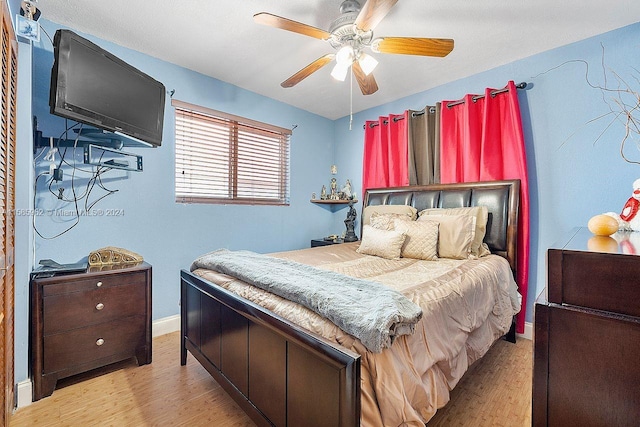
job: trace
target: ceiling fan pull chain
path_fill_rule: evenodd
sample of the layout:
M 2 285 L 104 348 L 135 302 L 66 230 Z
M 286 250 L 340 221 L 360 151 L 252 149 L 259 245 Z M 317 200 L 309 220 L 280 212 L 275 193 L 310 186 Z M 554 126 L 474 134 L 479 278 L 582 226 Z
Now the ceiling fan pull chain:
M 353 120 L 353 82 L 354 78 L 353 69 L 353 64 L 351 67 L 350 90 L 350 131 Z

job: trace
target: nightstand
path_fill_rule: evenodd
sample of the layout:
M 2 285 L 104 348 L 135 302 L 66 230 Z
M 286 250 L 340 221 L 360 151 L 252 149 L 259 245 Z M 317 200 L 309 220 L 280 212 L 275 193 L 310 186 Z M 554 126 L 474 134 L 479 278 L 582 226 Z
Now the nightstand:
M 337 244 L 345 243 L 344 240 L 340 239 L 332 240 L 325 240 L 322 238 L 318 239 L 315 239 L 311 240 L 311 247 L 327 246 Z
M 31 364 L 34 384 L 33 399 L 35 401 L 52 394 L 58 380 L 129 358 L 135 358 L 139 365 L 151 363 L 152 355 L 151 326 L 151 266 L 144 262 L 138 265 L 97 271 L 57 276 L 31 279 Z

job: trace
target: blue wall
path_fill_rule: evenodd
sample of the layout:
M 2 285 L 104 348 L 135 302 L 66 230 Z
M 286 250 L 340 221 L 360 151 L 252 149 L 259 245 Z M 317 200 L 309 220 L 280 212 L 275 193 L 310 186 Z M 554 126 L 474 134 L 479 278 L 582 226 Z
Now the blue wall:
M 142 254 L 153 266 L 153 319 L 178 314 L 178 272 L 200 254 L 219 247 L 242 248 L 265 252 L 307 247 L 311 238 L 344 231 L 344 209 L 336 212 L 309 203 L 309 196 L 329 180 L 329 165 L 337 163 L 339 183 L 349 177 L 360 197 L 363 130 L 363 121 L 409 109 L 420 109 L 443 99 L 457 99 L 468 93 L 479 93 L 486 87 L 503 87 L 508 80 L 529 82 L 529 89 L 519 92 L 528 154 L 531 207 L 531 270 L 527 320 L 531 321 L 532 302 L 545 285 L 545 250 L 570 228 L 584 225 L 592 215 L 607 211 L 619 211 L 631 192 L 631 183 L 640 176 L 640 167 L 625 163 L 617 152 L 624 129 L 619 123 L 608 129 L 598 143 L 593 143 L 606 127 L 607 119 L 590 121 L 608 112 L 600 92 L 586 85 L 584 64 L 565 62 L 576 59 L 586 60 L 591 66 L 589 78 L 602 83 L 602 45 L 605 49 L 606 64 L 629 82 L 640 86 L 632 77 L 632 67 L 639 67 L 640 23 L 622 29 L 531 57 L 372 109 L 354 115 L 353 130 L 349 130 L 349 117 L 332 121 L 185 69 L 89 36 L 95 42 L 175 90 L 176 99 L 289 128 L 296 124 L 291 141 L 291 207 L 182 205 L 174 202 L 173 181 L 173 109 L 167 99 L 163 145 L 156 149 L 127 149 L 143 156 L 145 169 L 142 173 L 118 173 L 105 185 L 120 190 L 97 205 L 102 208 L 123 209 L 124 215 L 117 217 L 83 217 L 77 227 L 60 237 L 52 240 L 35 239 L 35 260 L 51 258 L 61 262 L 73 262 L 85 257 L 92 250 L 109 245 L 124 247 Z M 47 113 L 48 78 L 52 61 L 51 44 L 45 36 L 20 62 L 19 79 L 33 82 L 33 105 L 26 108 L 28 89 L 19 92 L 19 135 L 29 135 L 32 114 L 37 115 L 45 135 L 57 137 L 65 123 Z M 16 381 L 27 378 L 27 344 L 28 329 L 27 276 L 23 274 L 16 284 Z M 41 232 L 51 235 L 66 228 L 59 218 L 43 216 L 35 219 Z M 31 170 L 18 175 L 17 192 L 22 201 L 33 197 Z M 17 268 L 27 272 L 32 262 L 29 245 L 23 245 L 16 255 Z M 49 194 L 41 189 L 36 193 L 37 207 L 55 202 Z M 52 35 L 57 25 L 43 21 L 46 30 Z M 28 136 L 21 143 L 29 146 Z M 22 64 L 33 64 L 32 70 Z
M 4 1 L 6 2 L 9 8 L 10 14 L 10 16 L 15 17 L 15 15 L 19 13 L 20 9 L 21 0 L 8 0 Z M 15 21 L 14 24 L 15 26 Z

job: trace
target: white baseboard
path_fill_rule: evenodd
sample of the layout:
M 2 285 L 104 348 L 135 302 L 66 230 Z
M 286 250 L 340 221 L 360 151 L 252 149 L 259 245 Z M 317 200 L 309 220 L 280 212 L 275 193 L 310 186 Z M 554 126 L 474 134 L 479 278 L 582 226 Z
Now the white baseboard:
M 19 408 L 27 406 L 32 403 L 32 384 L 31 380 L 27 379 L 17 384 L 16 391 L 16 407 Z
M 178 313 L 177 315 L 171 316 L 156 320 L 152 324 L 152 336 L 153 338 L 170 333 L 180 331 L 180 316 Z
M 524 339 L 532 340 L 533 338 L 533 324 L 529 322 L 525 322 L 524 326 L 524 330 L 523 334 L 517 334 L 517 337 L 526 338 Z
M 180 315 L 176 315 L 163 318 L 152 322 L 152 337 L 154 338 L 166 334 L 178 331 L 180 330 Z M 26 407 L 32 403 L 32 397 L 33 393 L 32 388 L 32 381 L 28 379 L 17 384 L 16 391 L 16 407 L 19 408 Z

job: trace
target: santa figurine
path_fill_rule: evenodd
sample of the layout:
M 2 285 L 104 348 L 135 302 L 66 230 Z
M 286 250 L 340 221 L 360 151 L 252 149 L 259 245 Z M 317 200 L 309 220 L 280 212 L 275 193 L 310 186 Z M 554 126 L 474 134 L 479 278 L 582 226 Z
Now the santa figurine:
M 611 212 L 605 213 L 611 216 L 618 220 L 621 230 L 627 230 L 640 231 L 640 179 L 636 179 L 633 184 L 633 192 L 631 197 L 627 201 L 622 209 L 620 215 Z

